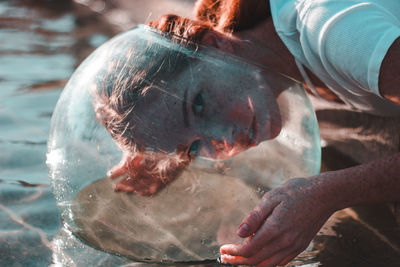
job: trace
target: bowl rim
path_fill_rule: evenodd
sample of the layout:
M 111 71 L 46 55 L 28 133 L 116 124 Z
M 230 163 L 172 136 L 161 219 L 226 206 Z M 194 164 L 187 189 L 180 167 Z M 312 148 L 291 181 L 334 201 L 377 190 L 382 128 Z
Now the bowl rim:
M 211 53 L 217 57 L 225 56 L 230 58 L 234 60 L 260 69 L 263 71 L 272 72 L 297 84 L 303 87 L 303 83 L 293 77 L 266 65 L 259 63 L 255 61 L 242 56 L 236 55 L 232 53 L 203 43 L 197 42 L 185 37 L 178 35 L 174 33 L 163 31 L 144 24 L 140 24 L 128 30 L 140 29 L 160 35 L 171 40 L 180 40 L 180 42 L 176 42 L 176 44 L 192 50 L 196 52 L 201 49 L 202 50 L 207 51 L 207 53 Z

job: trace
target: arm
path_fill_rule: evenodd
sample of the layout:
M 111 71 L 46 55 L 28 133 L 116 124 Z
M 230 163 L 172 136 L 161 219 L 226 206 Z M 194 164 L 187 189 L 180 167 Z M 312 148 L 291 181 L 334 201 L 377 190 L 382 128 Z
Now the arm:
M 398 38 L 391 46 L 388 51 L 382 63 L 380 71 L 379 82 L 379 90 L 382 96 L 383 96 L 397 105 L 400 106 L 400 71 L 399 73 L 400 67 L 400 38 Z
M 362 165 L 337 171 L 328 172 L 304 179 L 300 178 L 290 180 L 285 184 L 266 193 L 259 204 L 243 221 L 238 230 L 238 235 L 243 238 L 248 237 L 244 242 L 236 244 L 223 245 L 219 251 L 224 255 L 220 258 L 224 263 L 257 265 L 262 266 L 275 266 L 279 264 L 286 264 L 307 247 L 309 243 L 332 213 L 343 208 L 363 204 L 396 201 L 400 201 L 400 153 Z

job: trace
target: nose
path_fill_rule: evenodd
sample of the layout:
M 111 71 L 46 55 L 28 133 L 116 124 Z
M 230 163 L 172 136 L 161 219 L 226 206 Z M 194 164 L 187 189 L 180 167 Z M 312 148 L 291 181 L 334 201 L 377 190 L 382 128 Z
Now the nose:
M 228 113 L 228 118 L 234 122 L 235 124 L 239 124 L 243 126 L 248 126 L 252 121 L 254 114 L 254 109 L 253 102 L 250 96 L 249 95 L 245 101 L 237 103 L 233 107 Z
M 262 114 L 260 114 L 258 124 L 258 130 L 260 141 L 263 141 L 273 139 L 278 136 L 281 130 L 282 126 L 282 122 L 280 113 L 278 109 L 272 110 L 274 109 L 271 109 L 266 112 Z

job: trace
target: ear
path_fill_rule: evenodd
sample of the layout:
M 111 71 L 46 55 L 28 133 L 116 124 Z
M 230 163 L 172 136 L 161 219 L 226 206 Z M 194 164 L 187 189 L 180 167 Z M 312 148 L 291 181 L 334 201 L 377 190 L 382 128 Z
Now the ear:
M 230 38 L 228 36 L 218 32 L 214 31 L 210 30 L 212 31 L 206 31 L 206 32 L 202 38 L 201 41 L 203 43 L 217 48 L 228 52 L 233 53 L 234 51 Z

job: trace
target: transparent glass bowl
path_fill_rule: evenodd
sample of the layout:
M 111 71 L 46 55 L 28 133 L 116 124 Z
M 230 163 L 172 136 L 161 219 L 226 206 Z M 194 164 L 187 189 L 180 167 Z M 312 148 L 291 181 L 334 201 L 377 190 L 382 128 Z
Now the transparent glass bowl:
M 320 144 L 318 126 L 313 109 L 302 86 L 294 80 L 268 68 L 236 56 L 143 26 L 139 26 L 115 37 L 93 52 L 74 73 L 64 90 L 54 111 L 48 145 L 47 163 L 50 169 L 51 185 L 64 222 L 67 228 L 82 240 L 99 249 L 140 261 L 159 262 L 198 262 L 217 258 L 220 244 L 241 241 L 235 234 L 240 222 L 257 203 L 265 192 L 291 178 L 318 174 L 320 167 Z M 191 153 L 191 162 L 161 190 L 151 195 L 142 195 L 136 192 L 115 192 L 114 188 L 118 181 L 107 177 L 107 173 L 120 162 L 123 152 L 145 150 L 173 157 L 176 144 L 186 144 L 184 152 Z M 112 135 L 109 126 L 115 115 L 99 116 L 99 105 L 103 107 L 116 90 L 124 95 L 123 100 L 113 101 L 116 109 L 129 110 L 128 126 L 114 128 Z M 125 143 L 118 139 L 118 129 L 134 141 Z M 235 153 L 228 149 L 240 142 Z M 222 145 L 224 151 L 219 154 L 216 147 Z

